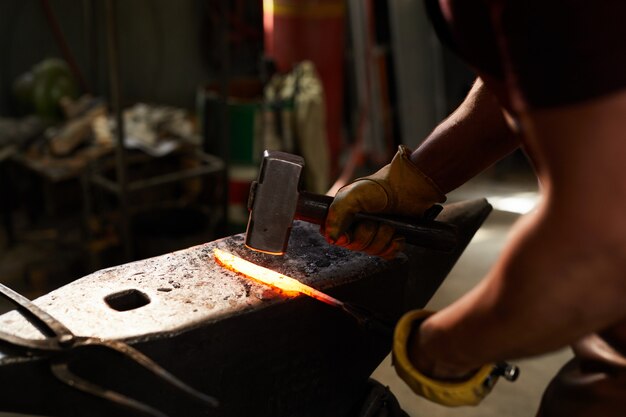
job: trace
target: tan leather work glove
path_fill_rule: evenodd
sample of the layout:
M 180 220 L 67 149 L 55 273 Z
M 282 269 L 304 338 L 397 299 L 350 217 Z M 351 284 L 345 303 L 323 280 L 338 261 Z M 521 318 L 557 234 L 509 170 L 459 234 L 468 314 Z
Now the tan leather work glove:
M 355 213 L 359 212 L 393 214 L 411 217 L 421 217 L 426 210 L 436 203 L 442 203 L 447 199 L 434 182 L 417 168 L 410 160 L 411 150 L 401 145 L 391 163 L 369 176 L 360 178 L 340 189 L 329 209 L 324 228 L 324 234 L 329 242 L 354 250 L 391 259 L 402 247 L 404 238 L 394 236 L 394 229 L 388 225 L 382 225 L 372 222 L 361 222 L 349 231 Z

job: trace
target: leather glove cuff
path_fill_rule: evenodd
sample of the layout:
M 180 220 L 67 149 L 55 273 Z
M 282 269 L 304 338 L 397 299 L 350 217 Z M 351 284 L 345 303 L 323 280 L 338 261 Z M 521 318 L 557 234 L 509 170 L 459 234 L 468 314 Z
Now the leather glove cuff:
M 391 163 L 387 165 L 368 177 L 360 178 L 354 181 L 371 181 L 379 185 L 385 192 L 387 201 L 384 207 L 378 211 L 411 216 L 421 216 L 425 210 L 436 203 L 442 203 L 446 201 L 446 197 L 435 183 L 416 166 L 410 159 L 411 151 L 401 144 Z
M 408 344 L 412 334 L 426 318 L 435 313 L 427 310 L 415 310 L 409 312 L 402 317 L 396 325 L 393 346 L 393 363 L 397 373 L 404 382 L 417 394 L 431 401 L 448 406 L 477 405 L 492 389 L 498 377 L 495 372 L 496 368 L 494 365 L 486 365 L 481 368 L 468 380 L 457 382 L 453 382 L 436 380 L 426 376 L 416 369 L 409 359 L 408 350 Z

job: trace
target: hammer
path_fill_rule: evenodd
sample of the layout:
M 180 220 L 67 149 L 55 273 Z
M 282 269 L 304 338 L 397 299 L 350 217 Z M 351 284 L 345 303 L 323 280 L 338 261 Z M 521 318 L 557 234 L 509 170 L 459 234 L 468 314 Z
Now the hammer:
M 267 150 L 264 153 L 257 181 L 252 182 L 248 202 L 248 208 L 250 212 L 244 245 L 253 250 L 276 255 L 283 255 L 287 248 L 293 220 L 301 220 L 315 224 L 323 225 L 333 197 L 300 190 L 301 179 L 305 163 L 302 157 L 284 152 Z M 361 213 L 355 214 L 355 221 L 367 220 L 387 224 L 395 228 L 396 233 L 402 235 L 409 244 L 442 251 L 451 251 L 457 245 L 457 235 L 453 226 L 433 220 L 443 208 L 436 204 L 418 221 L 404 219 L 383 215 Z

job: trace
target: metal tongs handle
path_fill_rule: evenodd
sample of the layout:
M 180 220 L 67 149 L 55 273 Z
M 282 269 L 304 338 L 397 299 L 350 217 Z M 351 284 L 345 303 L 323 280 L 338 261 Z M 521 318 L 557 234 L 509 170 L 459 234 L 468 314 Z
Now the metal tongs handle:
M 51 372 L 62 382 L 75 389 L 107 400 L 121 406 L 148 416 L 157 417 L 168 417 L 167 415 L 151 406 L 117 392 L 101 386 L 75 374 L 69 368 L 69 353 L 77 349 L 87 349 L 97 347 L 104 348 L 125 357 L 146 370 L 165 383 L 207 406 L 212 408 L 219 406 L 216 399 L 194 389 L 170 373 L 145 355 L 124 342 L 111 340 L 75 336 L 67 327 L 25 297 L 6 286 L 0 283 L 0 295 L 8 300 L 17 307 L 18 311 L 46 337 L 45 339 L 29 339 L 8 333 L 0 330 L 0 341 L 29 350 L 35 350 L 60 354 L 51 362 Z
M 341 308 L 352 317 L 364 328 L 385 337 L 392 337 L 394 332 L 394 324 L 377 315 L 364 307 L 351 303 L 343 302 Z
M 74 337 L 73 333 L 60 322 L 23 296 L 5 285 L 0 283 L 0 295 L 15 305 L 24 318 L 28 321 L 44 335 L 48 337 L 47 339 L 33 340 L 23 338 L 0 331 L 0 337 L 10 343 L 24 348 L 46 350 L 61 350 L 65 344 L 73 342 Z

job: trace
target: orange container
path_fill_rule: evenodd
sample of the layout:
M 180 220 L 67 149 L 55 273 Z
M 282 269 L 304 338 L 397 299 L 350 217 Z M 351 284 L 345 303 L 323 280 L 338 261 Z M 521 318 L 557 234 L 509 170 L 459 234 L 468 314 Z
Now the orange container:
M 263 0 L 265 49 L 267 55 L 274 59 L 280 72 L 288 72 L 298 61 L 309 60 L 314 63 L 324 86 L 326 105 L 326 126 L 332 173 L 333 178 L 337 173 L 337 157 L 341 149 L 341 132 L 343 108 L 343 81 L 346 9 L 345 1 L 341 0 Z

